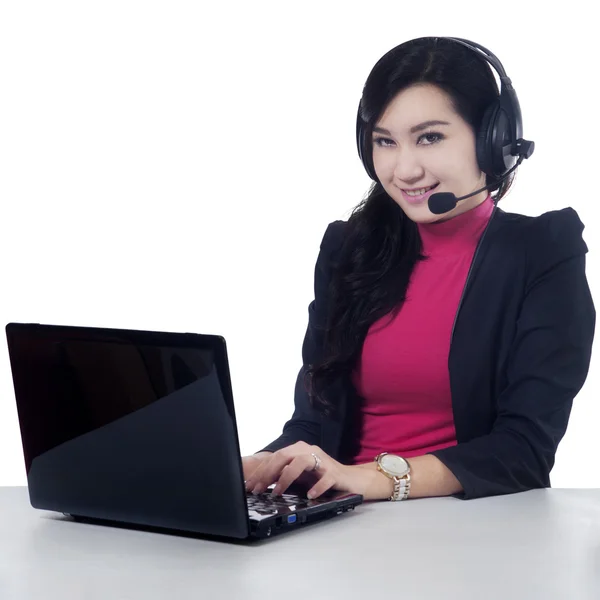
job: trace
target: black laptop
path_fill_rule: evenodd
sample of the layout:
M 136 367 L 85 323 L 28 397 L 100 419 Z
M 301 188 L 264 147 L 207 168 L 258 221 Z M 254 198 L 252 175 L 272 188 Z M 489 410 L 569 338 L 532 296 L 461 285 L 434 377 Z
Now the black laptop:
M 8 323 L 6 332 L 32 507 L 62 513 L 80 519 L 241 539 L 267 537 L 352 510 L 364 500 L 360 495 L 337 492 L 313 501 L 299 493 L 273 497 L 269 491 L 256 497 L 245 492 L 225 339 L 221 336 L 49 325 Z

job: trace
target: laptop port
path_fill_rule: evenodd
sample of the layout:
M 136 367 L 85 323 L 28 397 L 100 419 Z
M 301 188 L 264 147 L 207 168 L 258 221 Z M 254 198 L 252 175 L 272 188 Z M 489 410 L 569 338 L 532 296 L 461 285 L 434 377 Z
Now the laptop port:
M 280 528 L 282 526 L 283 522 L 283 517 L 277 517 L 275 521 L 275 524 L 276 528 Z
M 293 514 L 295 515 L 289 515 L 287 518 L 288 525 L 296 522 L 297 520 L 297 515 Z

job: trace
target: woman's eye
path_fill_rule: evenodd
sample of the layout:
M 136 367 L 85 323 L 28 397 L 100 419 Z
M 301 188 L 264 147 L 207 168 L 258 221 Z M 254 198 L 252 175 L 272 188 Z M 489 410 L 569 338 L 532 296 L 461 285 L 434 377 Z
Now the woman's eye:
M 383 147 L 388 147 L 386 142 L 390 142 L 392 141 L 387 138 L 374 138 L 373 142 L 378 146 Z
M 429 132 L 421 135 L 418 140 L 419 144 L 423 138 L 428 139 L 427 143 L 421 144 L 419 145 L 431 145 L 436 143 L 442 140 L 444 136 L 440 133 L 434 132 Z M 389 143 L 393 144 L 394 142 L 388 138 L 379 137 L 373 139 L 374 144 L 380 147 L 390 147 Z
M 425 145 L 429 145 L 433 143 L 436 143 L 442 139 L 443 139 L 443 135 L 439 133 L 433 132 L 429 132 L 431 133 L 422 134 L 424 135 L 420 136 L 419 141 L 423 138 L 429 138 L 429 139 L 433 138 L 433 141 L 431 141 L 427 144 Z

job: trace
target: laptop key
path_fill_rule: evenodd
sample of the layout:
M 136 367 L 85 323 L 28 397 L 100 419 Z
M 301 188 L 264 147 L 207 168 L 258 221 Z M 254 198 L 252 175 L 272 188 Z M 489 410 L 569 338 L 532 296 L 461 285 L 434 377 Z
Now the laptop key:
M 306 501 L 297 496 L 288 495 L 273 497 L 269 491 L 268 493 L 261 494 L 259 495 L 247 495 L 247 503 L 248 507 L 253 509 L 260 508 L 266 510 L 271 510 L 279 508 L 286 508 L 300 504 L 304 504 Z

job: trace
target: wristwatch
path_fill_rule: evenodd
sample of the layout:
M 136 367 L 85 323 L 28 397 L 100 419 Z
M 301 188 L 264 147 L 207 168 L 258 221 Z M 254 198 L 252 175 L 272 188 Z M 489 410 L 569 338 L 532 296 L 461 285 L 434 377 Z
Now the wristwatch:
M 392 501 L 407 500 L 410 492 L 410 465 L 407 460 L 399 456 L 384 452 L 374 457 L 377 464 L 377 469 L 389 478 L 393 480 L 394 484 L 394 492 L 388 499 Z

